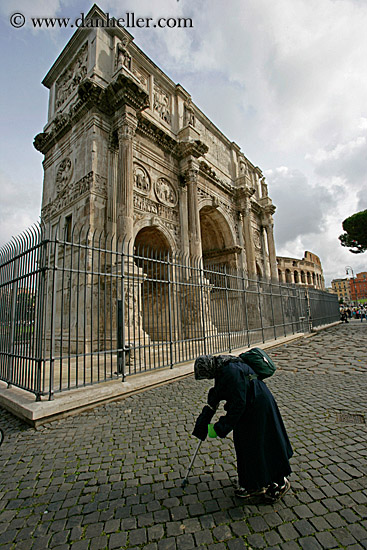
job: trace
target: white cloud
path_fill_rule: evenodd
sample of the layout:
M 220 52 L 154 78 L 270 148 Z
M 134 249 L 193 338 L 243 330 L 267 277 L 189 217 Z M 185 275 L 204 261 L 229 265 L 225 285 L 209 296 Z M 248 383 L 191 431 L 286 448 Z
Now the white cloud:
M 19 184 L 19 182 L 15 183 L 8 174 L 0 170 L 0 186 L 2 199 L 0 213 L 0 246 L 9 241 L 12 237 L 17 235 L 36 222 L 38 218 L 35 213 L 40 211 L 40 185 L 37 193 L 34 192 L 34 187 L 31 182 Z
M 57 15 L 58 12 L 62 4 L 62 0 L 32 0 L 32 3 L 27 0 L 18 0 L 15 4 L 13 0 L 2 0 L 0 8 L 1 11 L 4 15 L 9 16 L 14 13 L 21 13 L 27 17 L 33 17 L 44 16 L 51 17 Z
M 289 248 L 289 243 L 306 236 L 312 236 L 325 231 L 327 213 L 335 208 L 336 200 L 331 191 L 323 186 L 312 186 L 304 175 L 299 170 L 282 167 L 273 170 L 265 171 L 272 199 L 277 208 L 275 215 L 275 235 L 278 254 L 280 249 Z

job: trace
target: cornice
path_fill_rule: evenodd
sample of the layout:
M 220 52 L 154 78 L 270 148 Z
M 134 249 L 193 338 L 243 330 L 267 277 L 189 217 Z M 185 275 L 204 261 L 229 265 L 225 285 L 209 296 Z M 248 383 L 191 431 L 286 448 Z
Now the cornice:
M 177 141 L 170 136 L 163 130 L 151 121 L 146 118 L 141 114 L 138 114 L 138 122 L 137 133 L 155 142 L 160 148 L 176 157 L 177 157 Z
M 222 249 L 214 249 L 207 251 L 203 253 L 203 257 L 206 259 L 212 259 L 217 257 L 230 255 L 235 254 L 240 254 L 243 250 L 241 246 L 235 245 L 235 246 Z
M 149 96 L 147 92 L 143 89 L 129 77 L 123 74 L 119 74 L 117 78 L 109 84 L 105 91 L 104 97 L 105 107 L 107 107 L 114 112 L 119 109 L 123 105 L 128 105 L 138 112 L 140 112 L 150 106 Z
M 45 155 L 60 138 L 68 132 L 83 116 L 87 112 L 93 108 L 111 117 L 122 105 L 127 105 L 140 112 L 149 106 L 149 98 L 147 93 L 128 77 L 124 75 L 119 75 L 106 89 L 90 79 L 86 79 L 78 86 L 78 98 L 70 107 L 68 113 L 57 114 L 51 122 L 49 130 L 41 133 L 36 136 L 34 140 L 34 147 Z
M 207 145 L 205 145 L 202 141 L 198 140 L 183 142 L 179 142 L 177 146 L 177 154 L 180 159 L 183 159 L 191 156 L 195 158 L 199 158 L 207 153 L 209 149 Z
M 215 172 L 205 161 L 201 161 L 199 165 L 199 171 L 201 176 L 205 179 L 213 183 L 215 186 L 223 191 L 227 194 L 233 195 L 234 191 L 234 187 L 232 185 L 228 184 L 220 179 Z

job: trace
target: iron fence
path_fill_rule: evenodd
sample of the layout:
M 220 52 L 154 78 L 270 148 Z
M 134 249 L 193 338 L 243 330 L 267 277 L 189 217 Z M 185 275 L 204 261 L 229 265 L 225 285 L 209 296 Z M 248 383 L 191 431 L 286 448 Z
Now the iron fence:
M 139 373 L 190 361 L 201 354 L 228 352 L 299 332 L 305 332 L 316 326 L 339 320 L 337 296 L 296 285 L 249 278 L 243 270 L 225 265 L 214 265 L 185 256 L 173 255 L 168 250 L 153 250 L 142 247 L 136 248 L 113 237 L 82 228 L 59 232 L 57 227 L 52 228 L 36 225 L 0 250 L 0 379 L 35 394 L 38 400 L 45 394 L 51 400 L 54 393 Z

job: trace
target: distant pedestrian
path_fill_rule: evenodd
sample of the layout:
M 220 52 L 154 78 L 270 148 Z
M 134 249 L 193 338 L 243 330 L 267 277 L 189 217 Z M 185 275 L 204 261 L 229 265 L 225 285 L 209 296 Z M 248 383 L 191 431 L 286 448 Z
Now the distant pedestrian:
M 366 319 L 367 321 L 366 314 L 366 310 L 363 308 L 360 309 L 360 315 L 361 321 L 362 323 L 363 319 Z
M 347 314 L 345 310 L 342 310 L 341 315 L 341 321 L 347 323 L 348 323 L 348 318 Z
M 287 477 L 291 472 L 289 461 L 293 453 L 278 407 L 272 394 L 264 382 L 257 378 L 250 366 L 238 357 L 223 355 L 216 356 L 206 355 L 197 358 L 194 367 L 196 380 L 214 379 L 214 386 L 208 392 L 208 405 L 203 410 L 196 423 L 194 434 L 201 439 L 205 438 L 205 430 L 211 438 L 219 437 L 224 438 L 233 430 L 234 445 L 236 454 L 239 486 L 235 491 L 236 496 L 246 499 L 257 496 L 268 502 L 274 502 L 283 497 L 290 487 Z M 208 424 L 208 418 L 202 413 L 209 406 L 212 411 L 211 418 L 221 401 L 225 401 L 224 409 L 227 413 L 214 424 Z M 200 437 L 200 432 L 204 433 L 204 437 Z

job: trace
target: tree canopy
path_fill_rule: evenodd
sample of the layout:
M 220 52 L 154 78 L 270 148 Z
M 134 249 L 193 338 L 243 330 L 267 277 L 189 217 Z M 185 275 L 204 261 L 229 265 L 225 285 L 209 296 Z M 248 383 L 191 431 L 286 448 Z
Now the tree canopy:
M 359 212 L 347 218 L 342 222 L 342 226 L 345 233 L 339 236 L 340 241 L 342 246 L 349 247 L 350 252 L 357 254 L 365 252 L 367 249 L 367 210 Z

